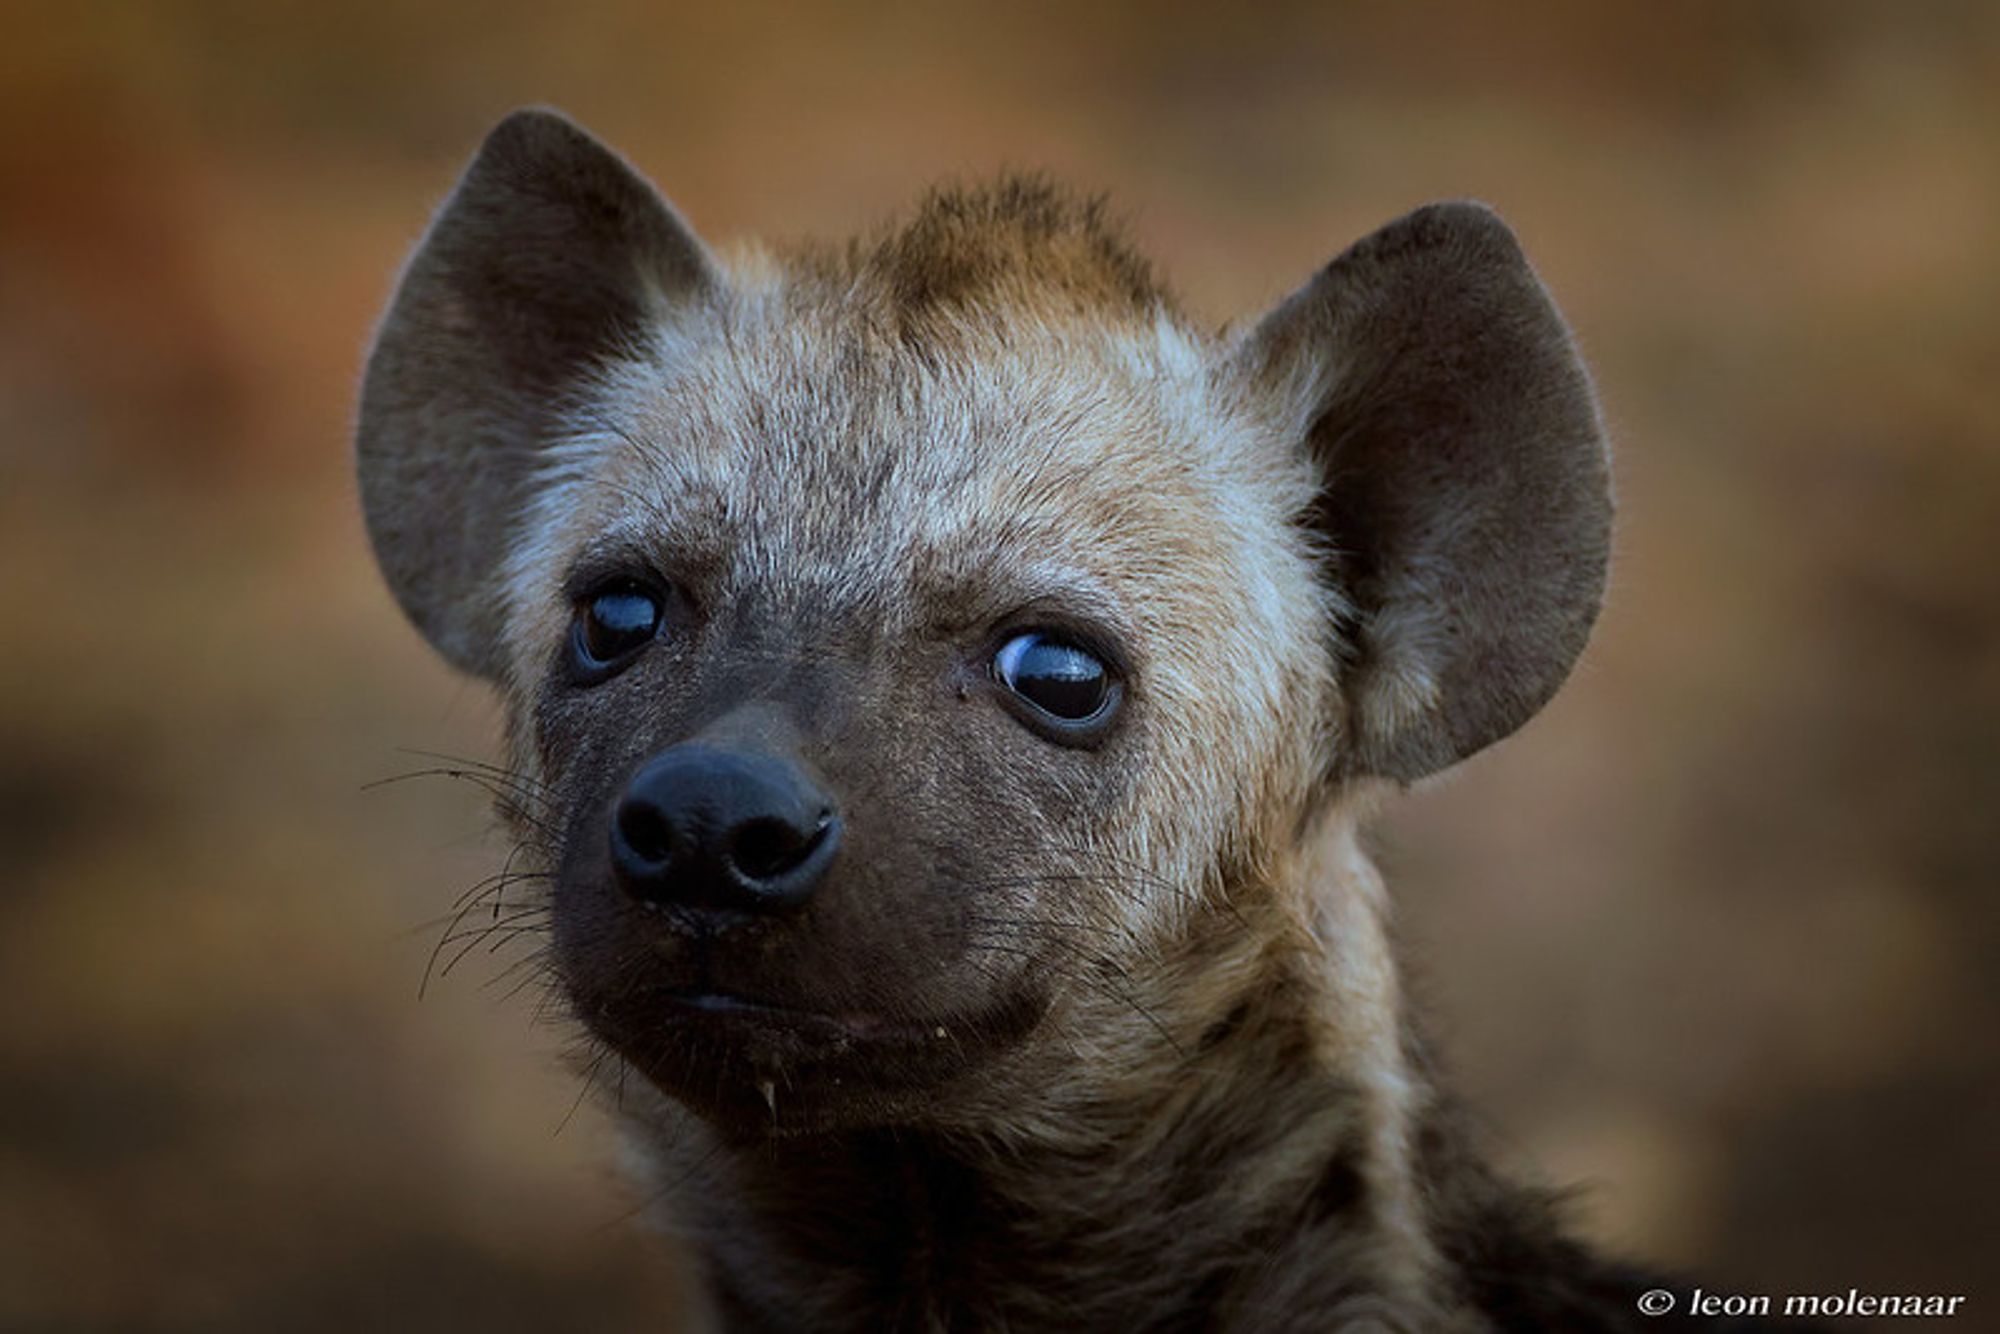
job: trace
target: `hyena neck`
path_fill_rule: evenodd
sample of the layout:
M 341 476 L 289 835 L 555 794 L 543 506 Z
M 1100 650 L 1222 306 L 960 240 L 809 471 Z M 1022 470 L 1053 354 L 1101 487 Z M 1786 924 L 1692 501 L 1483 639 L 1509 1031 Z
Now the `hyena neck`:
M 1423 1215 L 1411 1149 L 1427 1096 L 1409 1066 L 1374 870 L 1342 834 L 1283 872 L 1323 881 L 1314 895 L 1281 895 L 1269 921 L 1234 909 L 1195 927 L 1178 962 L 1146 1005 L 1158 1022 L 1132 1028 L 1122 1053 L 1103 1047 L 1104 1069 L 1068 1070 L 1051 1082 L 1047 1105 L 1003 1134 L 954 1127 L 900 1128 L 722 1148 L 690 1142 L 686 1125 L 656 1171 L 684 1178 L 669 1207 L 675 1228 L 692 1232 L 727 1328 L 1285 1328 L 1287 1312 L 1323 1329 L 1332 1314 L 1394 1330 L 1457 1329 L 1441 1298 L 1438 1253 Z

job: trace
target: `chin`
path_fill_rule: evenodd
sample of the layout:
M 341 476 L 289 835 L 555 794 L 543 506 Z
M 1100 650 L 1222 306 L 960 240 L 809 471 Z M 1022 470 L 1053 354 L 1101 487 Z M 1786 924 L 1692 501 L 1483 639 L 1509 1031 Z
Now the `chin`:
M 795 1000 L 779 1003 L 680 979 L 634 984 L 614 997 L 570 986 L 572 1001 L 589 1030 L 662 1093 L 731 1138 L 785 1137 L 911 1123 L 952 1101 L 953 1090 L 1028 1037 L 1048 1012 L 1047 996 L 1023 986 L 970 1011 L 923 1018 L 891 1017 L 889 1009 L 821 1008 Z

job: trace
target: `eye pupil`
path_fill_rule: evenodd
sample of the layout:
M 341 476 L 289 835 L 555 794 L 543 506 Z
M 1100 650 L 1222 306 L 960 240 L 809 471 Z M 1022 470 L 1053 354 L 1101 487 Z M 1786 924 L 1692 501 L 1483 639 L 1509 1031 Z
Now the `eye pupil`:
M 1103 709 L 1111 693 L 1111 680 L 1106 666 L 1086 650 L 1039 632 L 1017 636 L 1002 647 L 994 661 L 996 677 L 1013 693 L 1055 719 L 1069 724 L 1090 720 Z
M 653 638 L 660 626 L 662 611 L 659 599 L 649 591 L 636 587 L 619 587 L 595 594 L 582 608 L 578 623 L 577 642 L 580 653 L 591 665 L 602 666 L 638 649 Z

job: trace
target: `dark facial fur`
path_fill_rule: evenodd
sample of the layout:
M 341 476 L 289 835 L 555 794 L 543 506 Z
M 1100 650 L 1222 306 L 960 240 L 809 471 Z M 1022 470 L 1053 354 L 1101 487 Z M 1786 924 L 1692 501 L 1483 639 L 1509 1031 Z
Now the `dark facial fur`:
M 509 704 L 515 828 L 549 876 L 556 966 L 577 1018 L 643 1085 L 624 1112 L 643 1172 L 683 1186 L 672 1218 L 698 1241 L 721 1319 L 744 1328 L 1002 1327 L 1477 1328 L 1519 1295 L 1469 1278 L 1466 1236 L 1546 1232 L 1450 1155 L 1401 1010 L 1380 884 L 1353 839 L 1370 792 L 1441 769 L 1519 727 L 1557 688 L 1584 643 L 1603 584 L 1610 513 L 1604 444 L 1588 381 L 1558 315 L 1503 224 L 1478 205 L 1432 205 L 1348 250 L 1265 318 L 1212 335 L 1192 325 L 1096 207 L 1031 180 L 932 195 L 908 221 L 846 246 L 716 257 L 633 170 L 559 116 L 527 111 L 496 128 L 410 262 L 370 358 L 358 431 L 363 499 L 381 564 L 404 608 L 451 662 L 496 681 Z M 1086 719 L 1051 715 L 1016 672 L 1031 651 L 1043 700 L 1109 701 Z M 1555 1241 L 1522 1244 L 1542 1264 L 1570 1263 Z

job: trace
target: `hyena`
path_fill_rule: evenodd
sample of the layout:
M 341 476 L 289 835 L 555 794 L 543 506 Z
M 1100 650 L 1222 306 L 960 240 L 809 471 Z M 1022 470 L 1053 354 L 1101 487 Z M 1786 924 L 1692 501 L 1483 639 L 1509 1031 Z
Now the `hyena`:
M 555 113 L 520 111 L 493 130 L 408 261 L 370 355 L 358 418 L 359 483 L 375 552 L 399 603 L 448 662 L 499 686 L 511 761 L 495 771 L 562 997 L 608 1060 L 630 1161 L 704 1276 L 707 1320 L 727 1330 L 1517 1330 L 1626 1328 L 1645 1283 L 1565 1241 L 1535 1197 L 1496 1184 L 1453 1129 L 1399 995 L 1382 884 L 1356 840 L 1372 801 L 1513 733 L 1556 691 L 1587 639 L 1604 583 L 1612 505 L 1594 392 L 1559 314 L 1500 219 L 1474 203 L 1426 206 L 1351 247 L 1265 316 L 1218 332 L 1193 323 L 1095 204 L 1029 178 L 933 193 L 906 221 L 849 244 L 713 252 L 625 161 Z

